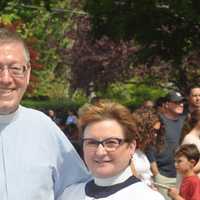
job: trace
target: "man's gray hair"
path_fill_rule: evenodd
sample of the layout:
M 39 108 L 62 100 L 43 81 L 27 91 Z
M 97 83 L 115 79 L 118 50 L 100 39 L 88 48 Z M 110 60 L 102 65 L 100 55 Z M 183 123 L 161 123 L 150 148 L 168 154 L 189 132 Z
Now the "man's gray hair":
M 0 44 L 8 43 L 17 42 L 22 44 L 24 48 L 25 58 L 26 62 L 29 63 L 30 61 L 30 54 L 27 46 L 22 38 L 15 32 L 9 30 L 5 28 L 0 28 Z

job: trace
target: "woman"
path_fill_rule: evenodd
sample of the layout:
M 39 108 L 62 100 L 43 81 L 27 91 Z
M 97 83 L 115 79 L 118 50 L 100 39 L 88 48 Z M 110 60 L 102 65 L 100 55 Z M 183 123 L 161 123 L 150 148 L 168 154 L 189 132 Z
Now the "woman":
M 191 128 L 191 130 L 184 135 L 183 139 L 182 144 L 195 144 L 200 152 L 200 110 L 196 110 L 192 112 L 190 117 L 189 120 L 189 124 Z M 194 170 L 198 175 L 200 178 L 200 160 L 197 165 L 194 168 Z
M 73 185 L 65 190 L 63 194 L 60 198 L 60 200 L 93 200 L 97 199 L 99 200 L 103 199 L 114 200 L 133 200 L 145 199 L 152 200 L 164 200 L 164 198 L 157 192 L 153 190 L 137 178 L 133 176 L 130 166 L 130 162 L 136 146 L 137 130 L 135 123 L 131 114 L 125 107 L 117 103 L 102 101 L 97 104 L 89 106 L 80 117 L 80 128 L 82 135 L 84 160 L 93 177 L 89 182 L 77 184 Z
M 149 147 L 155 147 L 156 150 L 160 152 L 163 146 L 164 142 L 164 129 L 160 122 L 159 117 L 154 109 L 149 109 L 142 107 L 141 108 L 136 110 L 133 114 L 133 116 L 136 122 L 138 128 L 139 136 L 137 140 L 137 147 L 132 160 L 132 165 L 134 165 L 136 176 L 150 186 L 154 186 L 153 185 L 152 175 L 157 173 L 158 170 L 155 160 L 150 163 L 146 155 L 146 150 L 147 152 Z

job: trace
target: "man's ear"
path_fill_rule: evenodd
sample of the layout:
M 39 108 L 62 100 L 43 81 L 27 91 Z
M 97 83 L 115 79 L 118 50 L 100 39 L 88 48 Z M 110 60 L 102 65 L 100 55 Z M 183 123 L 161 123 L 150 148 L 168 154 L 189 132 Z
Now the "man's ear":
M 27 72 L 26 81 L 27 85 L 29 85 L 30 77 L 31 71 L 31 67 L 29 65 Z

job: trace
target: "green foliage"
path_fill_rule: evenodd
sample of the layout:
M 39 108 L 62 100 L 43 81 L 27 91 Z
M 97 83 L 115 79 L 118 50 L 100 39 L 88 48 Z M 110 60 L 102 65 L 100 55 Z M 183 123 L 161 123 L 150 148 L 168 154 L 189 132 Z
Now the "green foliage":
M 72 23 L 71 16 L 72 18 L 71 12 L 63 12 L 64 9 L 70 9 L 70 1 L 54 1 L 50 0 L 46 1 L 41 0 L 29 1 L 23 0 L 19 1 L 15 0 L 11 1 L 8 0 L 2 9 L 1 15 L 0 19 L 4 21 L 4 23 L 16 23 L 16 20 L 23 24 L 18 29 L 22 37 L 26 39 L 31 39 L 31 44 L 32 48 L 36 49 L 38 54 L 38 58 L 40 63 L 42 67 L 38 68 L 32 68 L 32 73 L 34 76 L 31 80 L 31 86 L 29 92 L 25 94 L 27 97 L 40 96 L 48 96 L 52 98 L 62 98 L 66 96 L 66 91 L 69 85 L 68 81 L 69 79 L 69 70 L 68 59 L 62 55 L 64 50 L 70 46 L 70 41 L 65 33 L 70 27 Z M 50 9 L 53 8 L 56 7 L 57 9 L 55 12 Z
M 193 84 L 198 84 L 199 79 L 192 79 L 192 74 L 188 73 L 189 69 L 199 68 L 200 63 L 198 59 L 193 56 L 200 53 L 200 4 L 198 0 L 185 0 L 175 1 L 167 0 L 163 1 L 157 0 L 110 0 L 106 1 L 96 0 L 85 0 L 85 10 L 89 12 L 92 22 L 92 32 L 95 37 L 100 38 L 105 35 L 116 40 L 135 40 L 140 44 L 140 49 L 132 58 L 133 65 L 137 67 L 143 65 L 142 71 L 146 70 L 145 67 L 151 68 L 153 66 L 158 66 L 161 72 L 163 72 L 162 67 L 166 68 L 168 65 L 168 71 L 164 70 L 165 73 L 154 74 L 161 79 L 166 78 L 177 87 L 185 92 L 191 85 L 191 80 Z M 193 58 L 193 62 L 188 63 L 188 58 L 191 62 L 191 57 Z
M 112 99 L 121 103 L 133 109 L 143 104 L 145 100 L 150 100 L 154 101 L 158 98 L 165 95 L 167 93 L 161 88 L 160 88 L 153 86 L 146 85 L 143 83 L 142 85 L 136 82 L 134 83 L 129 83 L 125 84 L 121 83 L 113 84 L 103 93 L 99 95 L 101 95 L 105 98 Z
M 157 86 L 164 86 L 170 83 L 174 87 L 178 88 L 185 92 L 192 84 L 199 84 L 200 80 L 200 72 L 199 68 L 200 64 L 200 5 L 199 0 L 181 0 L 177 1 L 167 0 L 62 0 L 55 1 L 50 0 L 4 0 L 0 2 L 1 8 L 0 22 L 11 24 L 19 23 L 18 32 L 26 39 L 31 39 L 31 47 L 37 50 L 37 54 L 35 60 L 38 61 L 40 66 L 33 68 L 32 72 L 35 78 L 32 87 L 32 92 L 28 93 L 26 97 L 43 96 L 47 96 L 53 99 L 67 97 L 82 99 L 85 101 L 86 97 L 78 92 L 72 95 L 68 89 L 73 87 L 74 91 L 81 88 L 88 96 L 91 82 L 93 83 L 95 91 L 111 98 L 115 97 L 126 104 L 139 104 L 144 99 L 154 99 L 154 97 L 161 95 L 162 92 L 155 92 Z M 151 87 L 147 89 L 141 85 L 124 84 L 129 78 L 135 76 L 145 78 L 144 84 L 148 83 Z M 80 11 L 82 4 L 89 15 L 82 16 L 83 12 L 75 15 L 75 12 Z M 110 84 L 110 88 L 106 89 Z
M 87 98 L 84 93 L 80 90 L 78 90 L 73 93 L 73 94 L 69 94 L 64 95 L 68 97 L 68 98 L 65 97 L 65 98 L 57 96 L 54 96 L 54 98 L 42 95 L 41 96 L 37 96 L 30 98 L 24 98 L 22 102 L 22 105 L 32 108 L 39 109 L 43 110 L 43 109 L 47 110 L 48 109 L 52 109 L 59 110 L 64 113 L 66 110 L 70 110 L 70 109 L 74 110 L 78 110 L 78 108 L 87 102 Z M 56 90 L 56 89 L 55 87 L 54 90 Z M 59 88 L 57 89 L 58 90 L 59 90 Z
M 55 109 L 56 110 L 62 110 L 63 114 L 66 111 L 71 109 L 76 110 L 82 105 L 85 103 L 81 101 L 75 101 L 70 99 L 66 99 L 67 98 L 63 99 L 59 99 L 43 100 L 38 100 L 24 99 L 21 104 L 27 107 L 36 109 L 41 110 Z

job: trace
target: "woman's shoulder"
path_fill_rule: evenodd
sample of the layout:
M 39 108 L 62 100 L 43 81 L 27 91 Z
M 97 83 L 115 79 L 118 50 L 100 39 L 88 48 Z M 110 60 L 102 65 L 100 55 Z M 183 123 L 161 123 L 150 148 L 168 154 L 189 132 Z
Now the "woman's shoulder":
M 200 147 L 200 140 L 198 139 L 199 138 L 194 135 L 189 133 L 190 134 L 187 134 L 184 138 L 182 142 L 182 144 L 196 144 L 199 149 Z
M 126 189 L 129 189 L 126 192 L 130 197 L 132 193 L 133 195 L 135 200 L 147 199 L 150 200 L 164 200 L 164 198 L 159 192 L 152 189 L 144 183 L 143 182 L 139 182 L 134 184 L 133 185 Z

